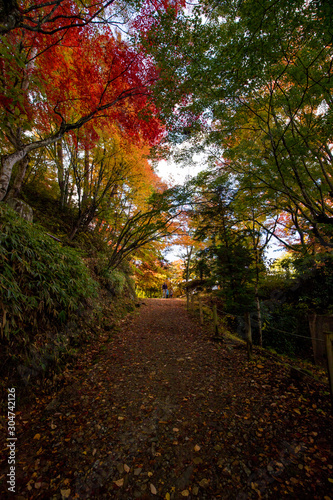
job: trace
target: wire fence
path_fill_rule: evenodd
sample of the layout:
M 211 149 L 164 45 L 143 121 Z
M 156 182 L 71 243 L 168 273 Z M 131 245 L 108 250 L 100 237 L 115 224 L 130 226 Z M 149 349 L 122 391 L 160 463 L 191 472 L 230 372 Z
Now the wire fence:
M 308 340 L 312 342 L 313 340 L 324 343 L 326 342 L 324 340 L 316 337 L 311 337 L 294 333 L 279 329 L 269 325 L 269 329 L 288 335 L 295 337 L 302 338 Z M 225 318 L 228 317 L 239 320 L 244 321 L 244 319 L 240 316 L 227 313 L 216 308 L 217 313 L 219 313 L 221 317 Z M 251 318 L 251 324 L 255 324 L 259 327 L 259 321 Z M 279 359 L 270 353 L 265 349 L 263 349 L 268 356 L 274 357 L 274 359 Z M 207 304 L 203 305 L 213 313 L 213 308 Z M 299 369 L 293 366 L 288 363 L 284 362 L 288 366 L 299 371 Z M 200 294 L 193 294 L 192 297 L 198 296 Z M 304 372 L 303 372 L 301 372 L 310 377 L 312 377 Z M 313 376 L 312 379 L 316 380 Z M 193 303 L 195 301 L 192 301 L 192 305 Z
M 273 327 L 269 325 L 269 328 L 280 333 L 312 341 L 327 343 L 326 344 L 327 366 L 331 401 L 332 413 L 333 415 L 333 332 L 325 332 L 326 340 L 314 337 L 311 337 L 290 332 Z M 297 367 L 292 365 L 279 357 L 270 353 L 267 349 L 260 347 L 261 353 L 274 359 L 293 370 L 300 373 L 302 377 L 306 377 L 327 388 L 327 383 L 320 381 L 313 376 Z M 245 325 L 246 335 L 246 341 L 248 361 L 253 361 L 252 344 L 252 336 L 251 323 L 257 323 L 259 326 L 259 321 L 250 318 L 250 314 L 249 312 L 244 315 L 243 321 Z M 223 318 L 228 317 L 239 319 L 241 316 L 234 315 L 218 310 L 216 304 L 212 308 L 206 304 L 203 305 L 213 312 L 213 318 L 215 334 L 217 335 L 219 340 L 223 340 L 223 337 L 218 337 L 218 330 L 219 326 L 218 317 L 218 312 Z M 203 326 L 203 312 L 200 294 L 192 294 L 191 297 L 191 304 L 194 305 L 194 296 L 199 295 L 200 322 Z M 187 294 L 187 307 L 190 308 L 189 294 Z
M 311 337 L 293 333 L 273 327 L 273 326 L 269 325 L 269 329 L 292 336 L 307 339 L 311 341 L 313 340 L 324 343 L 326 342 L 322 339 L 315 337 Z M 233 315 L 229 313 L 225 313 L 225 312 L 218 309 L 217 308 L 217 313 L 224 317 L 228 317 L 236 319 L 240 319 L 242 317 L 238 315 Z M 258 327 L 259 325 L 259 321 L 252 318 L 251 317 L 251 321 L 252 325 L 254 322 Z M 204 305 L 212 311 L 212 308 L 206 304 Z
M 307 339 L 311 341 L 314 340 L 321 342 L 326 342 L 324 340 L 316 337 L 311 337 L 298 334 L 297 334 L 276 328 L 270 325 L 269 324 L 269 329 L 282 333 L 292 336 Z M 259 326 L 259 321 L 254 319 L 251 319 L 251 321 Z

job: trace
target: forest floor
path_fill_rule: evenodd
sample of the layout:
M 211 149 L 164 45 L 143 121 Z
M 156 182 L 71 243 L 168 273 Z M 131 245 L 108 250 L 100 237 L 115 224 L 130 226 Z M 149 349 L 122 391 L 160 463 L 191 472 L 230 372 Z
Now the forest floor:
M 40 392 L 30 401 L 16 407 L 16 493 L 7 495 L 18 500 L 39 498 L 52 499 L 203 499 L 333 499 L 332 419 L 328 391 L 322 384 L 293 379 L 287 366 L 255 353 L 254 361 L 248 362 L 244 345 L 230 338 L 222 344 L 211 341 L 210 336 L 186 310 L 184 302 L 179 299 L 145 299 L 137 312 L 126 318 L 117 332 L 86 348 L 73 368 L 66 374 L 67 383 L 60 391 L 47 394 Z M 2 419 L 0 479 L 1 499 L 7 498 L 5 481 L 8 470 L 8 451 L 5 440 L 6 421 Z

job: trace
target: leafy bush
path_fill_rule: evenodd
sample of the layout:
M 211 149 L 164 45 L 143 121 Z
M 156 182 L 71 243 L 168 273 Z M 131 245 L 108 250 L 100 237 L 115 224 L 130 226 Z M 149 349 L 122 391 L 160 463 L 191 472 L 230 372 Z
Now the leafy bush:
M 116 296 L 121 294 L 123 291 L 126 284 L 126 279 L 124 274 L 120 271 L 116 269 L 114 270 L 106 270 L 105 273 L 105 279 L 107 283 L 107 288 L 112 294 Z
M 0 285 L 1 343 L 5 348 L 7 356 L 14 356 L 14 353 L 22 353 L 22 349 L 33 345 L 41 348 L 45 344 L 46 332 L 59 332 L 77 311 L 85 305 L 87 299 L 96 295 L 97 283 L 91 279 L 88 270 L 82 261 L 78 253 L 72 249 L 63 247 L 44 232 L 40 227 L 29 223 L 22 219 L 12 210 L 1 203 L 0 208 Z
M 277 352 L 306 357 L 312 357 L 311 335 L 309 328 L 308 315 L 313 313 L 328 314 L 332 313 L 333 285 L 333 257 L 330 253 L 317 255 L 293 256 L 280 260 L 278 272 L 267 276 L 261 281 L 260 294 L 262 299 L 263 338 L 264 346 L 273 347 Z
M 299 283 L 299 286 L 295 293 L 298 299 L 299 306 L 304 310 L 316 312 L 320 314 L 332 314 L 333 286 L 333 257 L 332 253 L 323 253 L 315 256 L 309 255 L 302 257 L 296 258 L 293 263 Z
M 272 348 L 278 352 L 283 354 L 307 357 L 311 357 L 311 344 L 309 327 L 307 317 L 294 307 L 292 304 L 275 302 L 275 304 L 265 302 L 262 307 L 263 329 L 263 346 Z
M 135 296 L 135 285 L 134 280 L 130 277 L 131 271 L 129 265 L 124 262 L 116 269 L 107 269 L 107 263 L 108 255 L 104 253 L 100 253 L 97 262 L 95 263 L 94 270 L 99 281 L 104 288 L 110 293 L 112 297 L 117 298 L 129 296 L 133 299 Z

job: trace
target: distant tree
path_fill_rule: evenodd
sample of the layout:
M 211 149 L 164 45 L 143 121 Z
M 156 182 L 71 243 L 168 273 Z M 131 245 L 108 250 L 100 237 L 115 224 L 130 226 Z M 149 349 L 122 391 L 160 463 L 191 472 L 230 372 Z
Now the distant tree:
M 107 268 L 110 269 L 116 268 L 125 259 L 142 247 L 154 241 L 158 241 L 180 230 L 175 222 L 179 212 L 179 207 L 170 203 L 174 193 L 170 190 L 163 193 L 154 193 L 144 209 L 139 210 L 134 207 L 126 207 L 116 226 L 111 227 L 108 235 L 110 243 L 110 249 L 108 259 Z

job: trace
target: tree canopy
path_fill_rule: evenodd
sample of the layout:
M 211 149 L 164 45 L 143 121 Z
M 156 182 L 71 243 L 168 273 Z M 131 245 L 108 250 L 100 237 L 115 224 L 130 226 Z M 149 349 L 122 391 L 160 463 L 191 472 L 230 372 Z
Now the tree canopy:
M 264 265 L 266 248 L 274 238 L 294 255 L 303 256 L 329 253 L 333 247 L 332 114 L 332 6 L 324 0 L 239 1 L 235 0 L 201 0 L 194 4 L 171 0 L 106 0 L 78 2 L 74 0 L 15 0 L 0 4 L 1 65 L 0 92 L 0 200 L 20 197 L 34 205 L 37 216 L 42 219 L 42 206 L 48 207 L 51 218 L 50 231 L 71 246 L 84 239 L 91 255 L 103 248 L 105 268 L 109 271 L 137 259 L 144 269 L 149 262 L 151 279 L 139 278 L 150 286 L 163 267 L 160 252 L 163 240 L 181 241 L 187 249 L 185 258 L 186 282 L 193 276 L 221 288 L 227 308 L 242 310 L 255 305 L 260 323 L 261 283 L 267 273 Z M 181 144 L 181 160 L 191 165 L 193 153 L 203 153 L 204 171 L 182 187 L 163 184 L 154 171 L 154 164 L 175 144 Z

